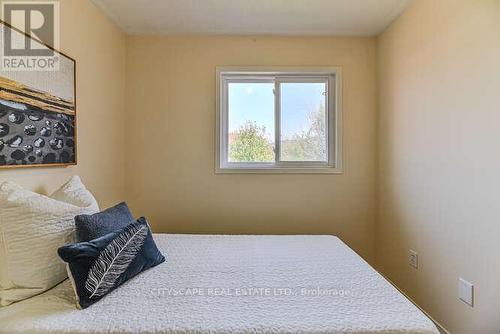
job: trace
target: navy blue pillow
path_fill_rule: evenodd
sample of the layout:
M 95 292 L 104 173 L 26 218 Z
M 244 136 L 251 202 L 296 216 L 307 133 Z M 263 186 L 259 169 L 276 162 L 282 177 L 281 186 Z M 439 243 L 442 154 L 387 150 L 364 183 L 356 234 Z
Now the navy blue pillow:
M 78 305 L 83 309 L 93 304 L 128 280 L 145 270 L 166 261 L 164 257 L 160 252 L 154 241 L 148 224 L 145 218 L 141 218 L 121 229 L 91 241 L 66 245 L 58 249 L 59 256 L 68 263 L 70 276 L 76 291 Z
M 126 226 L 135 220 L 130 211 L 126 203 L 122 202 L 101 212 L 90 215 L 79 215 L 75 217 L 76 235 L 76 242 L 89 241 L 98 238 L 107 234 L 118 230 Z

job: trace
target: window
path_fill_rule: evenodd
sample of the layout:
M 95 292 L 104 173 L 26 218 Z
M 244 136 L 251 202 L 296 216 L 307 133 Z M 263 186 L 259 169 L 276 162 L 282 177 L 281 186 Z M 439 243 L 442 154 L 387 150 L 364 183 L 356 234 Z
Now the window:
M 218 86 L 217 147 L 217 172 L 223 172 L 279 173 L 284 172 L 307 173 L 342 173 L 341 165 L 340 106 L 340 72 L 339 68 L 273 69 L 250 69 L 218 68 L 217 73 Z

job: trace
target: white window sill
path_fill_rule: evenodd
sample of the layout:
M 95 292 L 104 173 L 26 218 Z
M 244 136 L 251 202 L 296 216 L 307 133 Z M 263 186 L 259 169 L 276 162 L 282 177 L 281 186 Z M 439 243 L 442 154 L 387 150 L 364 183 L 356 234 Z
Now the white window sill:
M 343 168 L 325 167 L 319 167 L 297 168 L 282 168 L 276 167 L 264 168 L 216 168 L 216 174 L 343 174 Z

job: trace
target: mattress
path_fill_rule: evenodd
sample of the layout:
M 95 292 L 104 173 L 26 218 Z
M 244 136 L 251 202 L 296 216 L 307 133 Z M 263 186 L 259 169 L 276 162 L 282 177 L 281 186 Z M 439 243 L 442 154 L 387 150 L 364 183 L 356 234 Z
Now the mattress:
M 155 234 L 154 238 L 166 258 L 166 262 L 137 276 L 86 310 L 76 310 L 74 294 L 68 279 L 45 293 L 0 309 L 0 333 L 236 333 L 387 333 L 438 334 L 437 329 L 427 317 L 360 257 L 335 236 L 242 236 Z

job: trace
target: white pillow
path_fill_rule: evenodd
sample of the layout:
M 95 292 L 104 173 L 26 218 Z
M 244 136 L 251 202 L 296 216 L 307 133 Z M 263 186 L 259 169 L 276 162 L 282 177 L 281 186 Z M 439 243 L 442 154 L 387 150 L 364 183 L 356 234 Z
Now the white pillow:
M 57 249 L 64 244 L 73 242 L 75 228 L 74 217 L 79 214 L 92 214 L 98 212 L 99 208 L 95 199 L 82 183 L 78 176 L 74 176 L 71 180 L 50 196 L 41 195 L 25 189 L 11 182 L 5 182 L 0 185 L 0 307 L 34 296 L 51 288 L 67 278 L 67 274 L 64 262 L 57 256 Z

